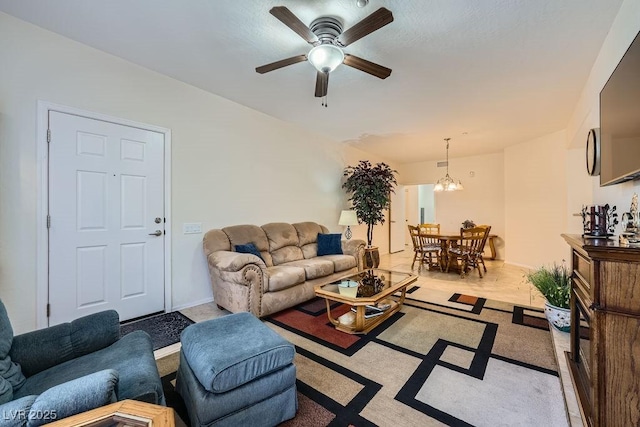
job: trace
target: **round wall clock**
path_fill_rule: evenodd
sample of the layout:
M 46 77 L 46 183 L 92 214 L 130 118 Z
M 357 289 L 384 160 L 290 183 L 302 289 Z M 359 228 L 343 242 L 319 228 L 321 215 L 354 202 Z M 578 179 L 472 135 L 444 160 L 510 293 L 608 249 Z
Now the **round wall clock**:
M 600 174 L 600 132 L 599 128 L 594 128 L 589 130 L 586 145 L 586 162 L 587 172 L 592 176 L 596 176 Z

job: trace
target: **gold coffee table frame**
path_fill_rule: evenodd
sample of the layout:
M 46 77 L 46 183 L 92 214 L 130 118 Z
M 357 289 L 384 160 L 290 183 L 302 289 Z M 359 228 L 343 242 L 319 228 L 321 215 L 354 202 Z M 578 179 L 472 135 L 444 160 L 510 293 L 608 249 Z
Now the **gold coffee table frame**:
M 98 408 L 48 424 L 47 425 L 53 427 L 155 427 L 174 427 L 175 423 L 174 412 L 172 408 L 152 404 L 133 400 L 124 400 Z
M 417 276 L 412 274 L 382 269 L 371 269 L 345 275 L 333 283 L 315 286 L 315 295 L 324 298 L 326 302 L 328 319 L 338 330 L 352 334 L 363 334 L 367 333 L 392 315 L 400 310 L 405 299 L 407 286 L 417 280 Z M 339 293 L 338 283 L 343 280 L 352 280 L 360 282 L 363 276 L 371 272 L 378 277 L 384 277 L 384 287 L 381 291 L 370 296 L 350 297 Z M 331 302 L 340 302 L 356 308 L 354 323 L 344 324 L 331 315 Z M 386 299 L 391 306 L 381 314 L 370 318 L 365 318 L 365 310 L 367 305 L 374 305 Z M 397 292 L 402 292 L 398 301 L 391 300 L 391 296 Z

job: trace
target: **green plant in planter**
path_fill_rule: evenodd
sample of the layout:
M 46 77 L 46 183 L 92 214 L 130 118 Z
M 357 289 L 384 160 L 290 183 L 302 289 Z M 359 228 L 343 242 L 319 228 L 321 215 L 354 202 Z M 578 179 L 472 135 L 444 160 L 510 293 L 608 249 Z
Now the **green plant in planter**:
M 570 275 L 564 263 L 561 265 L 554 264 L 550 267 L 542 267 L 526 275 L 527 280 L 537 288 L 546 299 L 548 303 L 556 307 L 570 309 L 570 296 L 571 284 Z
M 373 227 L 377 224 L 384 224 L 384 210 L 388 209 L 390 204 L 390 195 L 397 183 L 395 176 L 397 172 L 383 162 L 372 165 L 369 161 L 361 160 L 357 166 L 347 166 L 344 170 L 345 181 L 342 185 L 349 195 L 359 222 L 367 224 L 367 245 L 371 248 L 373 236 Z

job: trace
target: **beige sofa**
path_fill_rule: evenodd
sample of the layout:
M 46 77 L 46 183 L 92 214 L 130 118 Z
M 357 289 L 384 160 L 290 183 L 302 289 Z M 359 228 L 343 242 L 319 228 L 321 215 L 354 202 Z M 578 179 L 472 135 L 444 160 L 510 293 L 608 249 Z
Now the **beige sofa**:
M 365 242 L 357 239 L 341 241 L 343 255 L 331 255 L 317 256 L 317 233 L 329 233 L 328 228 L 313 222 L 291 223 L 269 223 L 260 227 L 255 225 L 239 225 L 207 231 L 203 240 L 204 253 L 207 259 L 213 289 L 214 301 L 218 306 L 233 312 L 249 311 L 260 318 L 314 298 L 314 285 L 329 283 L 342 276 L 362 269 Z M 234 252 L 235 246 L 254 243 L 264 260 L 252 254 Z

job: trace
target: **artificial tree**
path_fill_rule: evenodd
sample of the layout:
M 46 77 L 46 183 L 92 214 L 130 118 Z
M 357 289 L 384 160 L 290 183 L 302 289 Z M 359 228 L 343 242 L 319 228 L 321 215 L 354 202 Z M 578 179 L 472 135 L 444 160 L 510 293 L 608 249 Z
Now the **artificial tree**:
M 344 171 L 345 181 L 341 186 L 346 190 L 360 223 L 367 223 L 367 246 L 372 248 L 373 229 L 376 224 L 384 224 L 384 210 L 388 209 L 390 204 L 390 195 L 397 183 L 395 176 L 397 172 L 384 162 L 373 165 L 368 161 L 362 159 L 357 166 L 347 166 Z

